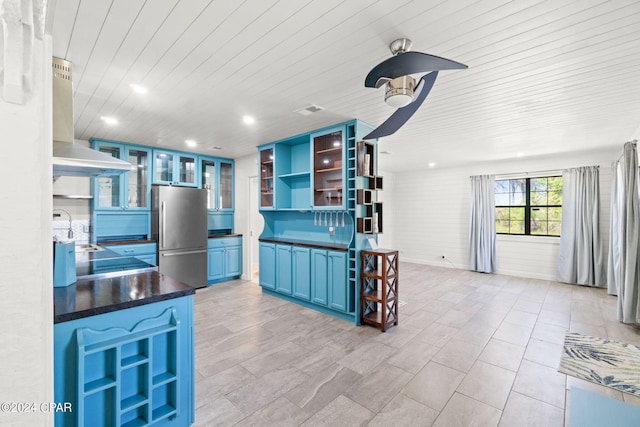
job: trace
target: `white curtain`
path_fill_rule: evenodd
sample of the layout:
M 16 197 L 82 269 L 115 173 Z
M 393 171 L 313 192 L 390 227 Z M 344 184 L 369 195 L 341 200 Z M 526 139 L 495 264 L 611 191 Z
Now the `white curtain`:
M 610 217 L 609 249 L 607 275 L 607 290 L 610 295 L 618 295 L 618 286 L 621 282 L 623 276 L 622 261 L 624 257 L 624 243 L 622 223 L 623 223 L 624 189 L 623 177 L 622 173 L 623 167 L 621 161 L 615 161 L 612 166 L 611 198 Z
M 609 265 L 614 267 L 607 277 L 616 283 L 609 283 L 608 292 L 618 294 L 618 320 L 627 323 L 640 324 L 640 297 L 639 282 L 640 270 L 638 241 L 640 234 L 640 211 L 638 189 L 638 165 L 636 144 L 632 142 L 625 143 L 623 157 L 613 178 L 616 183 L 615 194 L 612 193 L 611 226 L 610 234 L 615 236 L 610 239 L 611 245 L 609 259 Z
M 471 205 L 469 235 L 469 249 L 470 269 L 474 271 L 488 273 L 493 273 L 497 271 L 496 253 L 495 246 L 495 202 L 494 191 L 495 180 L 493 175 L 470 176 L 471 182 Z
M 599 170 L 597 166 L 590 166 L 568 169 L 563 171 L 562 223 L 557 274 L 558 281 L 575 284 L 604 287 L 606 283 L 605 269 L 602 246 L 599 229 Z

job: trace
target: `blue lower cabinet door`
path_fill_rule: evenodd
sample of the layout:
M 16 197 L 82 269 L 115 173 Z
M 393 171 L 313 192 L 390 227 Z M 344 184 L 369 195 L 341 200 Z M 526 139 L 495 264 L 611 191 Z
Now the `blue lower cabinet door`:
M 328 251 L 328 272 L 329 304 L 331 308 L 343 311 L 347 311 L 347 282 L 346 271 L 347 265 L 346 253 L 342 252 Z
M 271 243 L 259 243 L 259 284 L 264 287 L 270 289 L 275 290 L 276 276 L 276 265 L 275 244 Z
M 292 262 L 293 292 L 294 296 L 309 301 L 310 299 L 311 283 L 310 248 L 293 247 L 292 252 Z
M 217 280 L 224 278 L 225 256 L 225 248 L 217 248 L 215 249 L 208 249 L 208 272 L 207 279 L 208 281 Z
M 328 265 L 327 250 L 311 249 L 311 281 L 312 301 L 317 304 L 327 305 L 328 293 L 327 267 Z
M 277 267 L 276 276 L 277 277 L 276 284 L 276 290 L 279 292 L 290 295 L 292 294 L 292 268 L 291 261 L 292 259 L 291 246 L 287 245 L 276 245 L 276 263 Z
M 238 247 L 231 247 L 227 248 L 225 253 L 226 263 L 225 267 L 226 277 L 236 277 L 242 275 L 242 252 L 241 247 L 237 246 Z

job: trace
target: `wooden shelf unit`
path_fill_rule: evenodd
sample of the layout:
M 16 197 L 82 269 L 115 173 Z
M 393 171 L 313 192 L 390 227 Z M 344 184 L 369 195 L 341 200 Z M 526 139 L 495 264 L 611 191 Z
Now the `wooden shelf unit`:
M 382 333 L 386 331 L 387 327 L 398 323 L 398 251 L 387 249 L 361 250 L 361 289 L 360 319 L 362 323 L 370 324 L 381 328 Z

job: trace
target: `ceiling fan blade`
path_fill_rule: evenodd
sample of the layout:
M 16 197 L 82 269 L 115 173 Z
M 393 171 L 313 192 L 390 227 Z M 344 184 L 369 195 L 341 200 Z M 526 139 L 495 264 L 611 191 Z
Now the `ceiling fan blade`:
M 378 88 L 389 80 L 402 76 L 433 71 L 455 69 L 466 69 L 468 66 L 454 61 L 436 56 L 423 53 L 411 51 L 399 54 L 384 61 L 373 68 L 368 74 L 365 79 L 365 87 L 373 87 Z
M 434 71 L 422 77 L 416 89 L 414 101 L 404 107 L 398 109 L 384 122 L 369 134 L 364 137 L 364 139 L 371 139 L 378 138 L 390 135 L 394 133 L 408 121 L 421 105 L 424 101 L 432 88 L 437 77 L 438 71 Z

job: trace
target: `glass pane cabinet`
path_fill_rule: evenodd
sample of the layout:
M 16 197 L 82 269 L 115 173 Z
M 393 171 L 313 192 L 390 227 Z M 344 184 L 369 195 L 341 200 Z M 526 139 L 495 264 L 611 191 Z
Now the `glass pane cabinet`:
M 149 177 L 148 160 L 148 152 L 145 150 L 130 148 L 128 151 L 128 157 L 127 161 L 136 166 L 135 170 L 127 173 L 128 177 L 128 181 L 127 185 L 128 193 L 127 197 L 128 203 L 128 207 L 144 208 L 149 207 L 148 192 L 149 184 L 148 175 Z
M 122 208 L 120 188 L 122 180 L 120 176 L 112 176 L 110 177 L 101 177 L 97 178 L 98 184 L 98 195 L 97 206 L 100 208 Z M 120 159 L 123 155 L 124 147 L 108 145 L 100 145 L 98 149 L 100 152 L 108 154 L 115 158 Z
M 207 190 L 207 209 L 216 209 L 215 202 L 215 176 L 216 168 L 215 161 L 211 160 L 207 160 L 203 159 L 201 162 L 201 180 L 203 189 Z
M 219 198 L 219 209 L 233 209 L 233 165 L 229 163 L 222 162 L 220 163 Z
M 150 167 L 151 149 L 131 145 L 96 140 L 92 142 L 96 150 L 128 162 L 135 166 L 134 170 L 119 175 L 99 177 L 95 178 L 94 189 L 94 209 L 102 210 L 117 209 L 133 209 L 148 210 L 150 206 Z
M 343 156 L 344 134 L 342 130 L 338 130 L 333 132 L 317 135 L 312 135 L 313 147 L 314 183 L 313 187 L 314 201 L 314 206 L 319 207 L 341 207 L 343 204 Z
M 196 156 L 183 154 L 168 151 L 154 150 L 154 163 L 153 182 L 156 184 L 167 184 L 189 186 L 196 186 Z
M 274 190 L 273 186 L 274 182 L 274 162 L 273 147 L 260 151 L 260 208 L 269 207 L 274 207 L 274 196 L 273 198 Z

